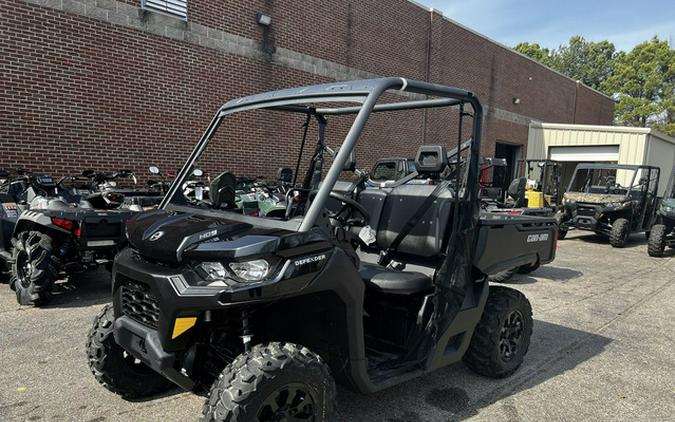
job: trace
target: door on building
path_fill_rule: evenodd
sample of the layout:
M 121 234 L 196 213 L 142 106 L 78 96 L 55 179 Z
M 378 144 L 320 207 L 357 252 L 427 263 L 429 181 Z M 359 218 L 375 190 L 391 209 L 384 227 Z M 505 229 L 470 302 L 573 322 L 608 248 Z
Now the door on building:
M 505 171 L 504 171 L 494 175 L 498 178 L 493 181 L 493 186 L 498 186 L 502 188 L 503 192 L 507 191 L 509 185 L 514 178 L 517 177 L 519 172 L 517 167 L 522 158 L 522 145 L 510 144 L 497 142 L 495 149 L 495 158 L 501 158 L 506 159 L 507 165 Z
M 570 182 L 577 164 L 582 163 L 591 163 L 589 162 L 618 164 L 619 156 L 619 145 L 603 145 L 601 146 L 553 146 L 549 148 L 549 159 L 556 161 L 561 162 L 560 170 L 562 195 L 565 192 Z

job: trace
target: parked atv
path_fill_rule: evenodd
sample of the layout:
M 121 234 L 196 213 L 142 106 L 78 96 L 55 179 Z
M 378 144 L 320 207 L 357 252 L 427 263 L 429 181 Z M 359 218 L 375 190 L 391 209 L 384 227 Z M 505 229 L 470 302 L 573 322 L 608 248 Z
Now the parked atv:
M 8 262 L 11 266 L 10 287 L 15 290 L 18 302 L 23 305 L 43 306 L 50 301 L 53 282 L 62 274 L 69 275 L 91 269 L 105 261 L 110 262 L 119 249 L 123 239 L 124 222 L 132 216 L 131 211 L 125 210 L 95 209 L 86 198 L 92 196 L 100 198 L 91 188 L 89 176 L 84 176 L 65 178 L 57 182 L 52 177 L 43 175 L 27 175 L 26 203 L 27 209 L 21 213 L 16 222 L 13 232 L 11 257 Z
M 23 171 L 19 169 L 13 174 L 5 170 L 0 170 L 0 283 L 7 283 L 10 278 L 11 262 L 12 258 L 11 251 L 11 241 L 17 219 L 22 211 L 27 207 L 24 196 L 26 191 L 26 186 L 27 180 L 23 175 Z
M 210 182 L 209 203 L 188 201 L 180 188 L 198 162 L 219 162 L 205 153 L 190 156 L 157 210 L 137 215 L 128 225 L 129 245 L 116 257 L 113 274 L 113 305 L 104 308 L 95 321 L 87 342 L 88 363 L 96 379 L 106 388 L 129 399 L 156 394 L 177 385 L 192 391 L 209 391 L 203 410 L 203 420 L 234 421 L 331 420 L 336 413 L 335 379 L 362 394 L 378 391 L 462 360 L 477 373 L 502 378 L 518 370 L 528 349 L 532 328 L 531 306 L 523 294 L 513 289 L 487 286 L 486 273 L 521 265 L 554 260 L 555 220 L 548 218 L 479 214 L 478 175 L 482 112 L 478 99 L 468 91 L 399 78 L 389 78 L 288 89 L 230 101 L 220 109 L 194 151 L 205 151 L 220 123 L 232 114 L 248 110 L 297 113 L 318 124 L 319 141 L 302 184 L 291 188 L 300 194 L 283 219 L 246 216 L 236 204 L 236 177 L 226 170 Z M 445 145 L 421 146 L 416 156 L 417 172 L 434 182 L 426 185 L 403 185 L 385 189 L 365 189 L 352 198 L 333 189 L 371 113 L 441 106 L 459 108 L 460 123 L 471 115 L 473 139 L 465 172 L 450 179 L 441 177 L 448 165 Z M 327 171 L 323 168 L 326 121 L 330 116 L 356 114 L 353 124 Z M 376 103 L 386 91 L 403 91 L 435 98 L 383 104 Z M 329 197 L 343 204 L 344 213 L 329 212 L 325 206 Z
M 563 204 L 556 217 L 560 222 L 561 230 L 576 229 L 592 231 L 597 234 L 609 237 L 609 242 L 613 247 L 622 248 L 631 233 L 648 231 L 653 224 L 656 214 L 660 168 L 649 166 L 581 163 L 577 165 L 569 186 L 563 197 Z
M 675 166 L 671 173 L 667 189 L 658 209 L 654 225 L 651 227 L 648 238 L 648 255 L 655 257 L 662 257 L 664 254 L 665 247 L 675 248 Z

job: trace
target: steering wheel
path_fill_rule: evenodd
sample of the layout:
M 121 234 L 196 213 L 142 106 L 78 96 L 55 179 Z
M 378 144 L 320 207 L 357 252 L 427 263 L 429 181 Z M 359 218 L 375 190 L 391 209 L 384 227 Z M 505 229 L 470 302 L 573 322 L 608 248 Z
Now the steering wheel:
M 336 212 L 329 212 L 329 218 L 334 219 L 344 224 L 348 223 L 348 220 L 342 216 L 348 208 L 356 211 L 364 217 L 352 221 L 364 226 L 368 225 L 370 217 L 368 211 L 363 206 L 353 199 L 337 192 L 331 191 L 329 197 L 341 202 L 343 206 Z M 294 191 L 306 191 L 305 189 L 299 188 L 295 188 L 288 191 L 286 195 L 287 206 L 286 219 L 290 218 L 292 213 L 291 211 L 293 203 L 291 196 Z M 308 196 L 311 201 L 318 191 L 315 190 L 310 192 Z
M 356 211 L 363 216 L 359 219 L 352 219 L 351 222 L 356 222 L 360 226 L 368 226 L 370 217 L 368 211 L 363 206 L 353 199 L 337 192 L 331 191 L 329 197 L 341 202 L 343 206 L 336 212 L 329 212 L 329 217 L 338 221 L 344 224 L 349 223 L 350 221 L 346 219 L 346 214 L 343 218 L 343 215 L 347 209 L 350 209 Z

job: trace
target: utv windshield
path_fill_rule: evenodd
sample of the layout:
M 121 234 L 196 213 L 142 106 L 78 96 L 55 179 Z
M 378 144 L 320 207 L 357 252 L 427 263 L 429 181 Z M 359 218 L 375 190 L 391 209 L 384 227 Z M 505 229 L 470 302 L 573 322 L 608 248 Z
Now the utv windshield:
M 437 113 L 443 110 L 422 110 L 449 107 L 457 111 L 446 113 L 445 121 L 454 120 L 454 129 L 449 127 L 445 143 L 450 148 L 465 142 L 468 137 L 462 127 L 462 119 L 469 120 L 474 133 L 480 129 L 480 105 L 475 97 L 466 91 L 398 78 L 321 85 L 271 92 L 229 101 L 219 110 L 164 198 L 160 208 L 194 213 L 217 214 L 230 219 L 260 226 L 306 231 L 325 215 L 325 206 L 338 179 L 353 178 L 353 153 L 361 160 L 359 167 L 371 167 L 378 158 L 377 151 L 388 152 L 393 146 L 404 156 L 414 156 L 418 146 L 422 144 L 422 122 L 427 111 Z M 470 197 L 466 175 L 458 175 L 450 185 L 461 199 Z M 414 143 L 388 144 L 387 139 L 400 138 L 402 134 L 421 141 Z M 391 176 L 388 171 L 397 169 L 382 168 L 381 177 Z M 355 145 L 365 140 L 360 148 Z
M 632 188 L 636 186 L 635 183 L 637 171 L 635 169 L 619 168 L 594 168 L 578 166 L 568 188 L 568 192 L 609 195 L 628 196 Z

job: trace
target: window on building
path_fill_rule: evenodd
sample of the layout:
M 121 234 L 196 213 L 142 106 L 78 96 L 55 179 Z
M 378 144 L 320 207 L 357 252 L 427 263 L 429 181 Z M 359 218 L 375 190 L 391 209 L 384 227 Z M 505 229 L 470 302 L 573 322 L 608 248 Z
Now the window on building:
M 187 20 L 187 0 L 141 0 L 141 7 L 145 10 L 153 11 L 167 14 L 178 17 L 184 20 Z

